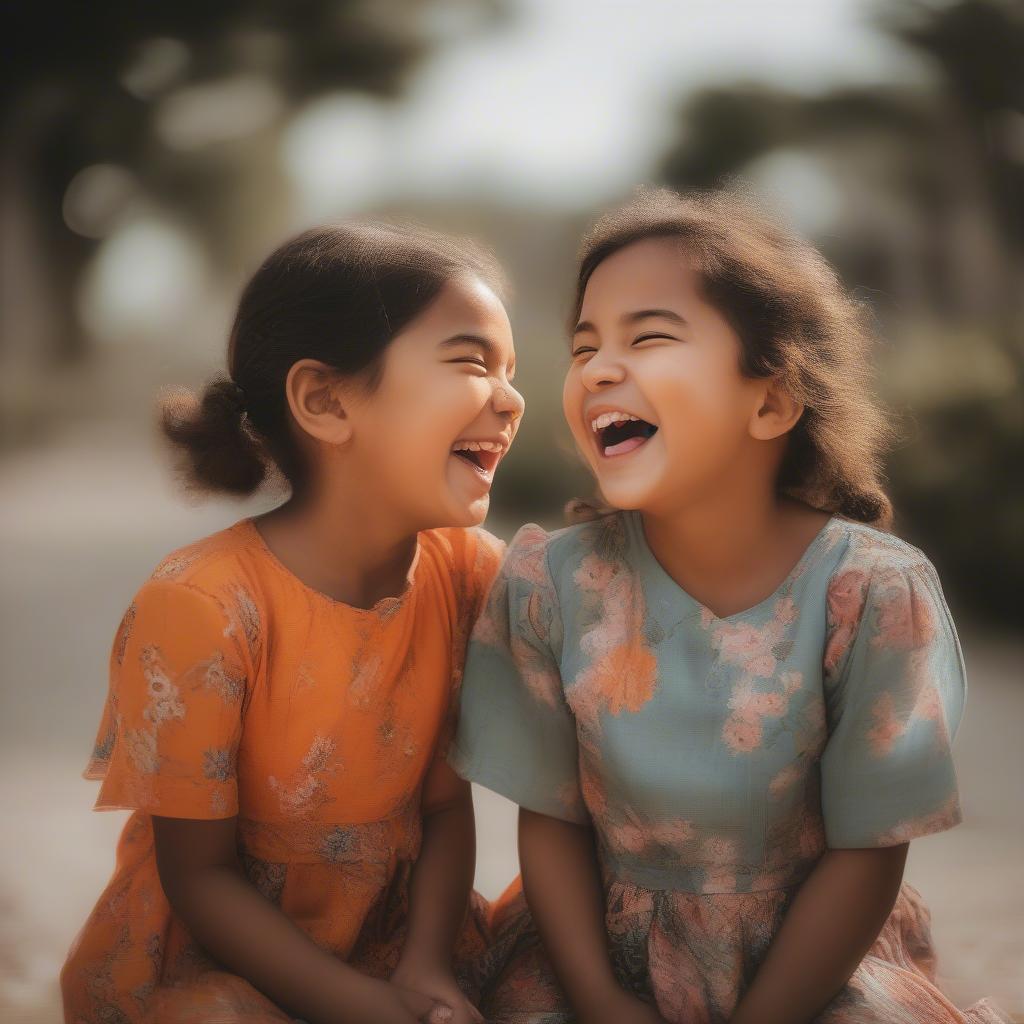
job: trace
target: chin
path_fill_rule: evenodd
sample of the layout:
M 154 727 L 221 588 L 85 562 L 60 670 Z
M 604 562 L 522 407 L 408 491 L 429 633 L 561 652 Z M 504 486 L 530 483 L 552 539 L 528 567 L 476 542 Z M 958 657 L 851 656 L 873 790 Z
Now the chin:
M 620 510 L 640 510 L 649 505 L 653 497 L 652 489 L 648 486 L 636 484 L 632 485 L 624 481 L 616 481 L 606 486 L 598 480 L 599 491 L 602 498 L 608 505 Z
M 466 528 L 481 525 L 485 520 L 489 510 L 489 497 L 461 506 L 448 509 L 443 526 Z

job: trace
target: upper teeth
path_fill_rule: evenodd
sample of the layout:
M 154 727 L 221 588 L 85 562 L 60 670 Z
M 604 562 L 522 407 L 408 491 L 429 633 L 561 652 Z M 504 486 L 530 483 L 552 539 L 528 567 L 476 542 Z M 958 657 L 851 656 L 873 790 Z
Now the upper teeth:
M 480 450 L 494 452 L 502 452 L 504 447 L 500 442 L 482 441 L 459 441 L 453 447 L 452 451 L 462 451 L 466 450 L 473 451 L 478 451 Z
M 614 423 L 628 421 L 639 421 L 640 418 L 631 414 L 619 411 L 601 414 L 592 421 L 592 429 L 596 432 Z

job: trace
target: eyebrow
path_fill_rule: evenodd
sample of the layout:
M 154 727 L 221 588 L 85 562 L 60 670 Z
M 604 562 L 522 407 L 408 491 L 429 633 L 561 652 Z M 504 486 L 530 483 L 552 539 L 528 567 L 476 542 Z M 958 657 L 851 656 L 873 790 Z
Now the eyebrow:
M 624 313 L 620 319 L 623 324 L 632 324 L 648 318 L 657 318 L 667 320 L 682 326 L 688 326 L 688 322 L 679 314 L 667 308 L 653 308 Z M 573 332 L 574 335 L 585 332 L 597 333 L 596 327 L 589 321 L 580 321 L 576 326 Z
M 438 347 L 445 349 L 466 345 L 474 345 L 484 350 L 486 354 L 496 360 L 498 355 L 498 347 L 491 339 L 485 336 L 466 333 L 451 336 L 440 342 Z M 508 365 L 514 370 L 516 364 L 514 356 Z

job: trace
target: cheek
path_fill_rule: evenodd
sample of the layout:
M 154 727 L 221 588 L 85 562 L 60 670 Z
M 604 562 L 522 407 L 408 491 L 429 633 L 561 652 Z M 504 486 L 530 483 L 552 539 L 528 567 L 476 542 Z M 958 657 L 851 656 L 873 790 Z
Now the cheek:
M 730 444 L 734 438 L 746 428 L 746 405 L 749 400 L 735 371 L 714 361 L 694 359 L 686 366 L 679 366 L 677 360 L 667 366 L 651 366 L 648 393 L 661 414 L 663 425 L 669 427 L 669 440 L 688 447 L 698 439 L 702 447 L 714 446 L 718 443 Z
M 563 383 L 562 401 L 563 415 L 573 434 L 578 438 L 582 434 L 581 419 L 581 412 L 584 396 L 584 391 L 579 372 L 574 368 L 570 368 Z

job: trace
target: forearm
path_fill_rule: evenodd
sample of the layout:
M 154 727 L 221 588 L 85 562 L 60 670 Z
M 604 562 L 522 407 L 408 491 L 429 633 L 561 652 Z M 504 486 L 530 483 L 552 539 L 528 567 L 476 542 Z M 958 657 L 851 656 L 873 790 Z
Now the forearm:
M 799 890 L 750 987 L 731 1018 L 730 1024 L 802 1024 L 814 1018 L 847 982 L 878 935 L 895 902 L 900 886 L 908 846 L 904 845 L 884 849 L 832 850 L 825 854 Z
M 519 814 L 519 854 L 525 893 L 532 915 L 559 979 L 571 1002 L 583 1021 L 596 1017 L 608 1000 L 619 995 L 620 991 L 609 957 L 606 939 L 604 900 L 591 829 L 522 809 Z
M 424 817 L 421 850 L 412 871 L 407 932 L 402 954 L 403 960 L 450 969 L 452 951 L 465 919 L 475 871 L 475 826 L 472 800 L 467 784 L 464 795 L 430 812 Z
M 219 962 L 254 985 L 279 1006 L 313 1024 L 344 1024 L 345 1020 L 364 1020 L 373 1008 L 375 983 L 317 946 L 286 915 L 260 895 L 236 868 L 212 866 L 188 872 L 188 876 L 175 881 L 167 894 L 172 907 L 199 943 Z

